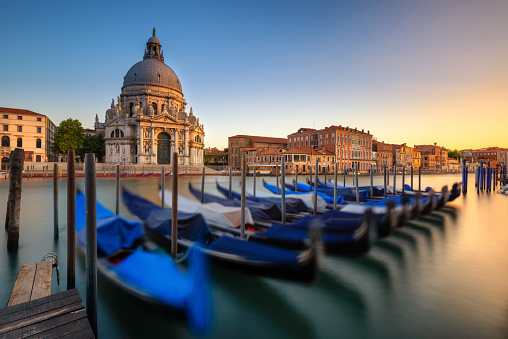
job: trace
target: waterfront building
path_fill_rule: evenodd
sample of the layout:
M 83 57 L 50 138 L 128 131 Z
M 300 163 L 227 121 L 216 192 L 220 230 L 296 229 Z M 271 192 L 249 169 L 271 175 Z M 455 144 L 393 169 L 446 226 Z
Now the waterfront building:
M 56 126 L 48 117 L 42 114 L 22 109 L 0 107 L 0 125 L 2 125 L 0 132 L 1 143 L 0 150 L 1 166 L 2 170 L 8 169 L 10 153 L 16 148 L 20 148 L 24 149 L 25 157 L 25 162 L 43 162 L 56 161 L 57 159 L 52 150 L 53 138 L 56 131 Z
M 155 34 L 155 28 L 152 35 L 148 40 L 144 53 L 143 60 L 133 65 L 125 75 L 121 92 L 116 103 L 112 100 L 111 107 L 106 111 L 104 123 L 100 123 L 96 114 L 95 128 L 98 134 L 103 134 L 105 141 L 105 157 L 107 163 L 167 164 L 171 163 L 172 154 L 177 151 L 179 164 L 186 165 L 203 165 L 204 134 L 204 127 L 194 113 L 191 106 L 189 114 L 186 109 L 187 105 L 180 81 L 175 72 L 164 63 L 164 57 L 161 45 Z
M 340 169 L 345 168 L 349 170 L 353 169 L 356 162 L 359 171 L 366 171 L 370 169 L 370 165 L 373 161 L 372 154 L 372 136 L 369 131 L 359 130 L 356 128 L 345 127 L 333 125 L 320 130 L 305 128 L 301 128 L 296 132 L 288 135 L 288 146 L 295 148 L 306 148 L 311 149 L 322 148 L 334 153 L 336 161 Z
M 330 173 L 334 173 L 335 164 L 335 152 L 323 147 L 321 148 L 311 149 L 291 148 L 284 151 L 285 165 L 286 172 L 292 174 L 296 173 L 301 174 L 315 173 L 316 159 L 318 163 L 318 168 L 317 170 L 319 174 Z M 336 168 L 339 172 L 340 167 Z
M 485 165 L 489 160 L 491 166 L 495 166 L 498 164 L 506 164 L 508 156 L 508 149 L 504 148 L 496 147 L 489 147 L 485 148 L 477 149 L 471 151 L 472 155 L 471 160 L 473 162 L 479 162 L 483 161 Z
M 377 159 L 376 166 L 381 170 L 385 166 L 387 166 L 387 171 L 393 167 L 393 145 L 384 142 L 380 142 L 376 140 L 372 140 L 372 148 L 373 152 L 377 152 Z
M 421 167 L 421 152 L 419 149 L 415 148 L 413 148 L 413 167 L 416 169 Z
M 406 168 L 410 168 L 413 164 L 413 148 L 409 147 L 408 147 L 406 143 L 399 145 L 393 145 L 393 157 L 394 165 L 399 168 L 405 167 Z
M 437 142 L 432 145 L 415 145 L 414 147 L 420 150 L 421 152 L 423 162 L 422 163 L 422 168 L 426 170 L 437 171 L 445 171 L 448 167 L 448 155 L 447 150 L 443 147 L 437 146 Z
M 227 164 L 228 155 L 227 151 L 222 151 L 214 147 L 215 148 L 205 148 L 204 151 L 204 165 L 209 166 L 226 166 Z
M 287 148 L 287 139 L 282 138 L 258 136 L 242 135 L 236 135 L 228 138 L 228 166 L 237 169 L 241 169 L 241 159 L 243 153 L 252 152 L 256 155 L 257 150 L 261 151 L 267 149 L 272 149 L 279 150 L 277 149 Z M 245 155 L 247 156 L 251 155 L 249 153 Z M 249 162 L 247 158 L 245 162 Z M 271 159 L 270 155 L 267 156 Z

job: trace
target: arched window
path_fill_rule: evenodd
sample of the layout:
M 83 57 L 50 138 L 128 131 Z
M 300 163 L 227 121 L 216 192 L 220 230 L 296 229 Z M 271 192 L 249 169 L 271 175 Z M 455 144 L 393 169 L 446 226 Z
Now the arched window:
M 42 148 L 42 146 L 41 139 L 37 139 L 36 142 L 36 148 Z
M 119 129 L 114 129 L 116 130 L 112 131 L 110 137 L 113 138 L 123 138 L 125 136 L 123 131 L 122 131 Z
M 155 115 L 157 114 L 157 103 L 153 102 L 155 103 L 152 103 L 153 110 Z
M 115 136 L 115 131 L 114 129 L 111 133 L 110 138 L 114 138 Z
M 4 147 L 10 147 L 10 138 L 7 136 L 3 136 L 1 141 L 1 145 Z
M 132 116 L 133 116 L 133 110 L 134 104 L 132 101 L 129 105 L 129 115 Z
M 22 147 L 22 138 L 18 138 L 17 141 L 17 147 Z

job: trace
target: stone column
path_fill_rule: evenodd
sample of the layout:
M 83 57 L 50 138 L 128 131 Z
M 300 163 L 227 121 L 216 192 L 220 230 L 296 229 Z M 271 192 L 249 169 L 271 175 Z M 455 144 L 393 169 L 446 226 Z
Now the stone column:
M 171 158 L 169 159 L 172 159 L 173 155 L 171 155 L 175 152 L 177 152 L 176 148 L 177 142 L 177 129 L 173 129 L 173 132 L 171 133 L 170 148 L 170 153 Z
M 186 165 L 190 164 L 189 163 L 189 154 L 188 137 L 188 133 L 189 133 L 188 129 L 184 128 L 184 138 L 183 143 L 184 141 L 183 162 Z
M 143 141 L 143 126 L 141 125 L 139 125 L 139 137 L 138 152 L 137 157 L 138 155 L 138 163 L 143 163 L 145 162 L 141 159 L 143 158 L 142 154 L 144 154 Z
M 154 149 L 154 136 L 156 129 L 156 128 L 151 127 L 150 130 L 150 146 L 151 144 L 150 151 L 150 163 L 154 162 L 151 160 L 154 160 L 156 164 L 157 163 L 156 159 L 156 155 Z

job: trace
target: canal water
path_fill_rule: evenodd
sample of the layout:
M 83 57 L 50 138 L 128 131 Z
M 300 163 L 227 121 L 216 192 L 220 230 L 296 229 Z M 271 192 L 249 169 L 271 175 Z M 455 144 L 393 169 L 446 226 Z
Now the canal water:
M 508 331 L 508 197 L 495 193 L 475 193 L 474 180 L 470 175 L 469 192 L 450 203 L 441 211 L 408 223 L 384 240 L 376 241 L 366 255 L 358 257 L 327 256 L 318 281 L 312 286 L 243 274 L 215 266 L 211 267 L 211 293 L 214 304 L 213 326 L 203 338 L 444 338 L 506 338 Z M 66 181 L 59 182 L 60 239 L 53 240 L 53 197 L 52 179 L 44 181 L 24 180 L 22 195 L 20 245 L 17 255 L 11 255 L 6 251 L 7 233 L 0 231 L 0 305 L 6 305 L 20 267 L 24 264 L 40 260 L 45 253 L 53 251 L 58 254 L 60 269 L 60 287 L 54 273 L 52 293 L 64 291 L 66 286 Z M 184 318 L 166 310 L 152 307 L 122 292 L 98 276 L 98 324 L 100 338 L 194 338 Z M 124 186 L 158 203 L 156 188 L 160 179 L 123 180 Z M 115 206 L 115 180 L 98 181 L 97 198 L 113 211 Z M 460 181 L 460 175 L 424 175 L 421 187 L 431 186 L 437 188 Z M 77 256 L 76 285 L 84 299 L 85 293 L 84 259 Z M 8 182 L 0 184 L 0 216 L 5 216 Z M 215 192 L 215 180 L 227 184 L 229 178 L 207 176 L 205 190 Z M 182 178 L 179 182 L 180 193 L 188 195 L 188 182 L 200 183 L 200 178 Z M 239 178 L 235 176 L 233 188 L 239 192 Z M 362 177 L 359 184 L 369 185 L 369 177 Z M 130 216 L 122 204 L 119 213 Z M 375 184 L 382 184 L 382 177 L 375 177 Z M 264 190 L 258 179 L 257 190 Z M 83 188 L 83 181 L 78 181 L 77 186 Z M 275 184 L 274 177 L 265 179 Z M 171 179 L 165 183 L 170 188 Z

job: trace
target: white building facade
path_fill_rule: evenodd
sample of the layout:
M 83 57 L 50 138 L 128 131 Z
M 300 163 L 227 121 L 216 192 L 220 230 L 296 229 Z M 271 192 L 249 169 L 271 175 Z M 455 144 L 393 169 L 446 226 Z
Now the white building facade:
M 155 36 L 155 28 L 153 34 L 147 42 L 143 60 L 132 66 L 125 76 L 121 92 L 116 103 L 112 100 L 111 108 L 106 111 L 105 123 L 100 123 L 96 115 L 95 127 L 97 132 L 105 137 L 105 162 L 110 163 L 159 164 L 170 164 L 173 152 L 178 153 L 178 163 L 184 165 L 203 165 L 204 151 L 204 126 L 200 124 L 191 107 L 189 113 L 186 112 L 187 103 L 184 97 L 181 84 L 175 72 L 165 64 L 160 42 Z

